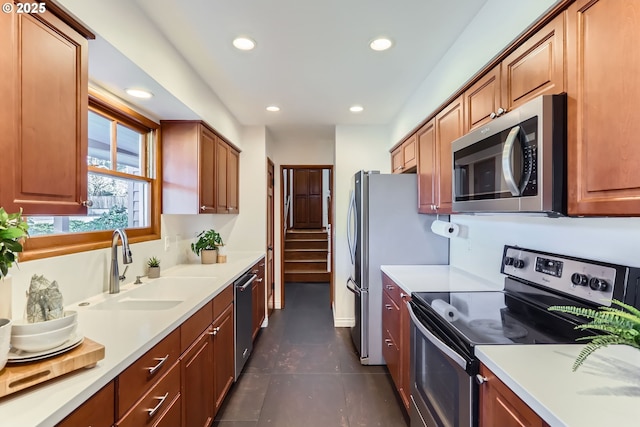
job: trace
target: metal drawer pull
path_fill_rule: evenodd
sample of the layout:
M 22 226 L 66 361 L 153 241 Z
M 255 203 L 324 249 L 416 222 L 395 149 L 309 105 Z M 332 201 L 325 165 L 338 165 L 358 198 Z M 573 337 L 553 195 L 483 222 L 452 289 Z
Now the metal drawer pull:
M 388 310 L 392 310 L 392 306 L 389 304 L 385 304 L 385 308 Z
M 206 211 L 206 205 L 205 207 L 204 205 L 200 207 L 200 210 L 204 211 L 205 209 Z
M 256 278 L 256 282 L 261 282 L 264 280 L 261 278 L 257 279 Z
M 488 381 L 488 378 L 481 375 L 482 374 L 477 374 L 475 377 L 476 383 L 479 385 L 481 385 Z
M 212 332 L 208 333 L 213 336 L 218 335 L 216 334 L 220 331 L 220 327 L 215 327 L 217 328 L 214 328 Z
M 159 401 L 157 405 L 153 408 L 149 409 L 146 409 L 149 418 L 153 417 L 163 404 L 168 396 L 169 395 L 168 391 L 164 396 L 160 397 L 154 397 L 154 399 L 158 399 Z
M 385 341 L 388 347 L 392 347 L 393 345 L 392 341 L 389 339 L 385 339 Z
M 400 295 L 401 298 L 404 298 L 408 295 L 406 294 L 401 292 Z
M 162 358 L 155 358 L 153 359 L 159 362 L 154 366 L 145 368 L 149 370 L 149 375 L 153 375 L 157 370 L 161 368 L 164 363 L 168 360 L 169 356 L 169 354 Z
M 386 285 L 386 289 L 388 290 L 392 290 L 396 288 L 395 287 L 391 285 Z

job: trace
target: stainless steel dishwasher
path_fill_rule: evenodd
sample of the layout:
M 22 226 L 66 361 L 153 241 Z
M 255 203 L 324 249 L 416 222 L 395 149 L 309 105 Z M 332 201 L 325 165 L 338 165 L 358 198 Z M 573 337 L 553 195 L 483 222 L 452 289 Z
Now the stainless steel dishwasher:
M 253 347 L 252 342 L 252 317 L 253 313 L 252 294 L 252 289 L 251 285 L 257 276 L 249 271 L 247 271 L 234 282 L 235 320 L 235 379 L 236 381 L 251 353 Z

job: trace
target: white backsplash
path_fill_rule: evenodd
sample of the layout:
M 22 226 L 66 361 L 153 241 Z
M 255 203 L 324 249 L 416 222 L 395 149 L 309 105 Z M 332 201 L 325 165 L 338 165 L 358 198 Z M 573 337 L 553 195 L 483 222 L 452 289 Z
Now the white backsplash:
M 460 236 L 450 240 L 450 264 L 497 283 L 502 283 L 504 277 L 500 273 L 501 256 L 505 244 L 607 262 L 640 267 L 640 218 L 554 218 L 519 215 L 452 215 L 450 221 L 461 225 Z

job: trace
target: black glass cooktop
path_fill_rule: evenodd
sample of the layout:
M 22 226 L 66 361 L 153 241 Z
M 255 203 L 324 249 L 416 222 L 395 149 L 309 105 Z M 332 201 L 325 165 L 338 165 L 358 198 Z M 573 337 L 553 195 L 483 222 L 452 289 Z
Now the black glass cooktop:
M 576 331 L 575 326 L 580 322 L 575 318 L 565 317 L 554 312 L 547 311 L 544 305 L 533 304 L 517 295 L 499 291 L 485 292 L 421 292 L 412 294 L 413 306 L 419 308 L 417 315 L 423 324 L 431 329 L 436 329 L 447 336 L 456 335 L 459 343 L 472 353 L 472 346 L 486 344 L 528 344 L 551 343 L 574 343 L 576 338 L 586 335 L 584 331 Z

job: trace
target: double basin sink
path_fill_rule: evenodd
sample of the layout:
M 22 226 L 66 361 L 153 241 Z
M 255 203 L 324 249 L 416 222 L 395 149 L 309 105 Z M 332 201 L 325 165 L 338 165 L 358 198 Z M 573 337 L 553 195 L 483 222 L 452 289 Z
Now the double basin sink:
M 161 277 L 140 285 L 129 285 L 126 290 L 123 288 L 122 293 L 107 297 L 106 300 L 91 305 L 88 309 L 95 310 L 117 310 L 150 311 L 167 310 L 175 307 L 182 303 L 194 293 L 211 286 L 216 277 Z

